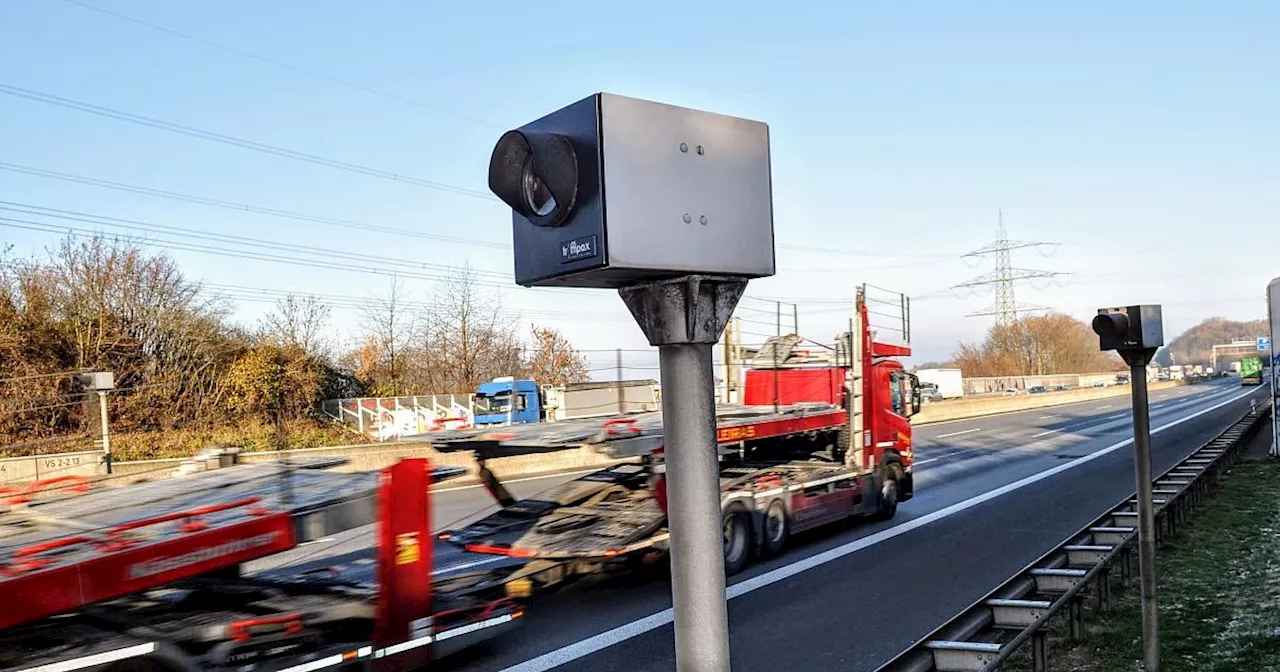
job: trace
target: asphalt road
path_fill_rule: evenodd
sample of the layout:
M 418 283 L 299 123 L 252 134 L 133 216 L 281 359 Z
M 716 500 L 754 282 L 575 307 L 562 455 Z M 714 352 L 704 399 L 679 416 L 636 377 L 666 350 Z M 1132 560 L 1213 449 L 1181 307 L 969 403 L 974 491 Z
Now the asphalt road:
M 729 611 L 734 670 L 871 670 L 923 636 L 1134 491 L 1127 396 L 915 427 L 916 497 L 900 506 L 896 519 L 885 523 L 839 525 L 800 537 L 781 557 L 752 566 L 731 580 Z M 463 672 L 622 671 L 674 670 L 669 577 L 661 566 L 653 571 L 589 577 L 531 601 L 521 629 L 437 663 L 441 669 Z M 1230 379 L 1151 393 L 1154 467 L 1159 473 L 1233 422 L 1261 392 Z M 363 527 L 261 562 L 256 568 L 347 564 L 371 571 L 372 529 Z M 492 511 L 493 503 L 482 487 L 445 485 L 432 496 L 436 529 Z M 451 546 L 436 544 L 436 575 L 510 563 L 506 558 L 464 554 Z M 527 497 L 574 477 L 575 473 L 509 482 L 516 497 Z
M 929 632 L 1134 491 L 1127 398 L 1120 398 L 923 426 L 915 429 L 917 497 L 901 506 L 893 522 L 839 526 L 800 538 L 782 557 L 755 565 L 731 580 L 729 609 L 733 666 L 736 671 L 811 670 L 871 670 Z M 556 669 L 564 672 L 674 670 L 669 581 L 660 571 L 588 578 L 530 602 L 522 629 L 441 662 L 446 670 L 528 672 Z M 1248 408 L 1249 397 L 1262 399 L 1259 388 L 1240 388 L 1238 378 L 1152 393 L 1153 465 L 1159 473 L 1222 430 Z M 460 513 L 486 497 L 481 488 L 438 493 L 439 510 Z M 556 478 L 518 483 L 534 490 L 552 486 Z M 456 555 L 445 562 L 474 561 Z

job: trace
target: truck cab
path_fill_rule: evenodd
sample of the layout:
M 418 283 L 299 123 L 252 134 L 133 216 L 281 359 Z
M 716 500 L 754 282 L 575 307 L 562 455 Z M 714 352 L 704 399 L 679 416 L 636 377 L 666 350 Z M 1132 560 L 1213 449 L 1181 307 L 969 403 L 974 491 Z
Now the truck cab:
M 539 423 L 542 419 L 544 410 L 542 391 L 537 382 L 530 380 L 518 380 L 512 377 L 502 377 L 480 385 L 474 396 L 474 424 L 477 426 Z

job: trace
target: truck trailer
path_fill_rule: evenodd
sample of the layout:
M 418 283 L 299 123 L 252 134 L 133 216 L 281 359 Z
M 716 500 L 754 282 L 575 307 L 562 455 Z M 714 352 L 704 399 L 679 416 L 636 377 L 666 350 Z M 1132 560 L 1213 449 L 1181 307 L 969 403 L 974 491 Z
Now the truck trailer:
M 0 613 L 0 670 L 7 672 L 197 672 L 410 670 L 514 626 L 523 613 L 521 607 L 479 575 L 433 579 L 428 487 L 434 479 L 458 474 L 458 469 L 433 470 L 424 459 L 406 459 L 378 473 L 337 474 L 319 469 L 336 461 L 302 461 L 287 469 L 271 464 L 239 465 L 130 486 L 94 488 L 89 478 L 63 476 L 0 492 L 0 588 L 7 605 Z M 316 569 L 285 563 L 267 571 L 246 571 L 249 564 L 297 549 L 300 544 L 368 523 L 377 523 L 377 545 L 341 567 Z
M 935 369 L 919 369 L 914 372 L 923 386 L 933 386 L 936 390 L 937 396 L 942 399 L 963 398 L 964 390 L 963 378 L 961 370 L 957 368 L 937 368 Z
M 716 408 L 716 445 L 704 448 L 719 452 L 726 573 L 737 573 L 754 558 L 780 553 L 792 534 L 858 515 L 885 520 L 895 514 L 898 503 L 913 496 L 911 415 L 919 410 L 919 382 L 896 358 L 910 355 L 906 299 L 901 300 L 903 345 L 877 342 L 867 320 L 866 290 L 858 290 L 852 328 L 819 358 L 807 351 L 797 358 L 798 337 L 772 338 L 764 347 L 773 349 L 746 372 L 744 405 L 721 405 Z M 630 560 L 667 548 L 662 413 L 443 433 L 432 437 L 434 447 L 440 451 L 473 450 L 481 467 L 480 476 L 502 509 L 462 528 L 442 532 L 441 538 L 472 552 L 521 558 L 527 563 L 508 577 L 513 588 L 528 582 L 529 590 L 608 563 Z M 517 501 L 483 464 L 486 459 L 520 452 L 558 450 L 585 446 L 614 458 L 637 458 L 566 482 L 531 498 Z
M 1240 360 L 1240 374 L 1242 386 L 1261 385 L 1263 378 L 1263 363 L 1261 358 L 1257 357 L 1245 357 Z
M 474 396 L 474 425 L 481 426 L 532 424 L 588 417 L 601 417 L 619 413 L 633 413 L 658 410 L 660 399 L 657 382 L 651 379 L 572 383 L 560 386 L 540 385 L 533 380 L 502 377 L 481 385 Z

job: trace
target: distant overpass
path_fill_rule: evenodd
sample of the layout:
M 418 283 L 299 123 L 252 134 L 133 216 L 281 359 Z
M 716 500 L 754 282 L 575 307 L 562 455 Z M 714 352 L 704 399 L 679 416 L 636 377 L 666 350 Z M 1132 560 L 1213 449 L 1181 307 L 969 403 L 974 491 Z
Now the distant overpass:
M 1218 361 L 1222 360 L 1227 362 L 1236 361 L 1243 357 L 1262 357 L 1265 362 L 1270 362 L 1272 353 L 1270 349 L 1262 351 L 1258 351 L 1256 338 L 1252 340 L 1237 340 L 1227 344 L 1213 345 L 1211 349 L 1211 360 L 1210 365 L 1216 372 L 1218 368 Z

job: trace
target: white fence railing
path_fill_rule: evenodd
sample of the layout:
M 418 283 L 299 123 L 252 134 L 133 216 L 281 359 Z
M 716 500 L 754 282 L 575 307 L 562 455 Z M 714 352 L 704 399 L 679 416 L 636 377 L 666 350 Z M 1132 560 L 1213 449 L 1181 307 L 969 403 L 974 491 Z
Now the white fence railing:
M 458 394 L 454 395 L 421 395 L 392 397 L 333 399 L 322 402 L 321 410 L 326 417 L 350 426 L 380 441 L 384 441 L 442 430 L 468 428 L 474 424 L 473 395 Z

